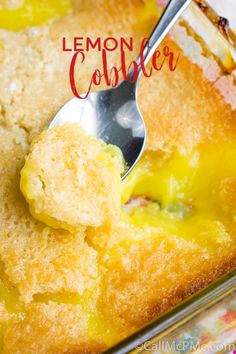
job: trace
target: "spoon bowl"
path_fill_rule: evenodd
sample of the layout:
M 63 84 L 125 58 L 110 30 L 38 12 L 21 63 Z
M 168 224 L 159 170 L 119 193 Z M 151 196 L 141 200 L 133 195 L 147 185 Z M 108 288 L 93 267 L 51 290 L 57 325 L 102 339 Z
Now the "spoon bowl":
M 116 88 L 102 91 L 91 92 L 86 99 L 82 99 L 74 98 L 64 105 L 55 116 L 49 126 L 49 128 L 69 122 L 78 122 L 87 133 L 103 140 L 104 142 L 118 146 L 122 151 L 126 165 L 126 169 L 122 177 L 124 179 L 134 166 L 142 153 L 145 144 L 146 134 L 146 128 L 136 100 L 136 85 L 132 84 L 128 81 L 123 81 Z

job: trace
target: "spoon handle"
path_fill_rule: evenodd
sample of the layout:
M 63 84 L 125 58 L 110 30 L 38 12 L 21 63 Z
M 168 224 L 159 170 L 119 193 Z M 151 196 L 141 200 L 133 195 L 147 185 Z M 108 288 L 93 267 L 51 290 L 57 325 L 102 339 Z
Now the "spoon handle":
M 191 0 L 170 0 L 166 8 L 161 17 L 157 23 L 146 44 L 144 48 L 144 52 L 143 52 L 145 60 L 144 61 L 145 67 L 148 62 L 166 35 L 182 13 L 189 4 L 190 4 Z M 142 72 L 140 64 L 140 56 L 135 60 L 139 66 L 139 70 L 138 77 L 135 83 L 136 84 Z M 132 68 L 129 73 L 129 77 L 133 77 L 134 69 Z

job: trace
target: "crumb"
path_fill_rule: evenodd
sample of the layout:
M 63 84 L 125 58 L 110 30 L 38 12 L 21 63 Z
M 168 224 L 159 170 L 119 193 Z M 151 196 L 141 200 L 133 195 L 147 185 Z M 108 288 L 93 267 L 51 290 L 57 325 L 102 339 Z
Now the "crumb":
M 121 202 L 121 183 L 122 161 L 119 157 L 121 153 L 118 148 L 109 146 L 84 132 L 78 123 L 68 123 L 45 131 L 33 142 L 30 152 L 26 158 L 26 162 L 21 172 L 21 190 L 29 203 L 31 212 L 34 217 L 53 227 L 66 229 L 70 231 L 81 227 L 81 225 L 92 226 L 100 226 L 106 223 L 110 223 L 115 219 L 119 218 Z

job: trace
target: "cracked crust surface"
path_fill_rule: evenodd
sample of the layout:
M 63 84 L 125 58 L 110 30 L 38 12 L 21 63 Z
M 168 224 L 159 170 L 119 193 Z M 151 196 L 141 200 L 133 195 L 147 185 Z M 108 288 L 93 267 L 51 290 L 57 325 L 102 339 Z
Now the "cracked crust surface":
M 99 352 L 126 336 L 228 270 L 235 266 L 235 227 L 227 242 L 221 244 L 214 250 L 172 235 L 168 238 L 159 230 L 143 230 L 138 227 L 130 228 L 124 223 L 110 227 L 106 226 L 96 230 L 81 230 L 80 236 L 63 231 L 51 229 L 33 218 L 19 189 L 20 172 L 32 140 L 47 124 L 63 103 L 72 97 L 68 81 L 68 69 L 71 56 L 58 50 L 63 35 L 76 36 L 79 28 L 81 36 L 120 35 L 139 37 L 150 30 L 155 19 L 146 20 L 139 15 L 145 11 L 144 1 L 125 1 L 127 16 L 124 16 L 124 4 L 117 1 L 77 1 L 76 12 L 47 25 L 18 32 L 0 31 L 0 151 L 1 155 L 0 178 L 0 209 L 1 223 L 0 236 L 1 278 L 1 296 L 0 319 L 3 324 L 2 353 L 88 353 Z M 148 130 L 147 150 L 170 150 L 174 147 L 192 147 L 209 140 L 220 143 L 235 138 L 236 127 L 235 113 L 224 101 L 214 86 L 206 80 L 198 67 L 181 54 L 178 69 L 172 73 L 165 69 L 151 78 L 140 82 L 139 102 Z M 99 65 L 99 58 L 89 55 L 77 79 L 81 92 L 85 91 L 92 69 Z M 233 204 L 230 191 L 235 189 L 231 178 L 229 183 L 222 183 L 221 198 Z M 165 42 L 175 50 L 181 50 L 168 38 Z M 106 21 L 98 15 L 99 6 L 103 6 L 103 15 Z M 115 63 L 120 60 L 113 53 L 109 59 Z M 127 57 L 133 59 L 134 52 Z

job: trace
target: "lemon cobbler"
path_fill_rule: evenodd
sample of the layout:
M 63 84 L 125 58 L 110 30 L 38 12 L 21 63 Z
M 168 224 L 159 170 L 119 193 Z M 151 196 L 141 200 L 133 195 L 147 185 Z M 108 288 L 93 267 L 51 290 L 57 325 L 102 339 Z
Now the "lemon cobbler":
M 47 125 L 62 105 L 72 97 L 68 79 L 68 73 L 71 56 L 59 50 L 62 37 L 89 36 L 95 38 L 103 36 L 134 37 L 134 44 L 149 33 L 157 18 L 155 1 L 136 0 L 119 2 L 115 0 L 59 1 L 35 1 L 0 0 L 0 118 L 1 182 L 0 215 L 1 219 L 0 240 L 0 353 L 99 353 L 127 336 L 235 266 L 236 234 L 236 113 L 224 99 L 214 83 L 207 80 L 201 68 L 189 59 L 172 39 L 167 38 L 164 44 L 181 53 L 176 71 L 170 72 L 167 66 L 150 78 L 140 80 L 139 105 L 147 126 L 147 143 L 143 156 L 131 174 L 122 183 L 120 176 L 125 167 L 119 149 L 87 135 L 78 124 L 67 124 L 46 130 Z M 88 54 L 81 68 L 77 84 L 80 92 L 84 92 L 91 74 L 102 63 L 99 55 Z M 108 61 L 113 64 L 119 64 L 119 55 L 112 51 Z M 132 59 L 135 53 L 131 53 L 127 56 Z
M 122 155 L 118 148 L 106 145 L 105 143 L 85 134 L 78 124 L 66 124 L 61 127 L 57 127 L 44 132 L 41 135 L 34 143 L 31 151 L 21 172 L 21 189 L 31 206 L 31 213 L 38 219 L 55 228 L 62 228 L 70 230 L 79 229 L 81 225 L 92 226 L 100 226 L 106 223 L 111 222 L 118 216 L 119 217 L 121 186 L 121 181 L 120 176 L 123 170 Z

